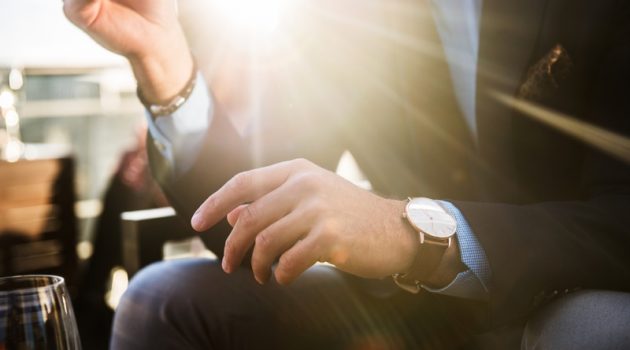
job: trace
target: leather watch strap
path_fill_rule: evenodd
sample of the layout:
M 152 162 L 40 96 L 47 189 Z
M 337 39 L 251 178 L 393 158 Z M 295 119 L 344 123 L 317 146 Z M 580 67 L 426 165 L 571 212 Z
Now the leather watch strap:
M 432 280 L 446 255 L 450 257 L 454 254 L 445 254 L 457 248 L 456 235 L 457 223 L 454 219 L 439 202 L 428 198 L 419 197 L 409 199 L 403 216 L 419 234 L 419 244 L 417 253 L 411 266 L 406 272 L 393 275 L 394 281 L 402 288 L 413 293 L 417 293 Z
M 428 280 L 434 273 L 441 262 L 446 250 L 450 246 L 449 242 L 436 242 L 425 239 L 425 243 L 419 245 L 418 252 L 414 264 L 410 270 L 406 275 L 407 278 L 423 282 Z
M 414 261 L 409 271 L 403 274 L 394 275 L 394 278 L 399 285 L 405 285 L 410 287 L 409 291 L 416 292 L 420 290 L 421 285 L 427 282 L 431 276 L 433 276 L 439 266 L 441 265 L 442 259 L 450 245 L 450 239 L 447 241 L 439 242 L 426 239 L 424 243 L 419 245 L 419 248 Z
M 461 256 L 458 241 L 454 236 L 450 247 L 446 249 L 442 258 L 439 264 L 428 278 L 424 284 L 429 287 L 434 289 L 438 289 L 446 287 L 449 284 L 456 278 L 458 274 L 468 269 L 466 265 L 461 260 Z

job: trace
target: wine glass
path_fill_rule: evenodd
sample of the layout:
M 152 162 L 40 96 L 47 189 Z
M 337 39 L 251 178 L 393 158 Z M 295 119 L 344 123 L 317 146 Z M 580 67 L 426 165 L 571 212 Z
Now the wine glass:
M 0 350 L 30 350 L 49 349 L 80 350 L 81 348 L 77 326 L 68 292 L 62 277 L 43 275 L 0 277 Z

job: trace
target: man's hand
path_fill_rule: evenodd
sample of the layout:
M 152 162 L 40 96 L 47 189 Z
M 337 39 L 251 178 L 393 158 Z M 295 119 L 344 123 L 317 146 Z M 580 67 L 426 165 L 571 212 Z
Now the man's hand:
M 64 0 L 64 11 L 67 17 L 104 47 L 129 59 L 144 95 L 149 101 L 158 102 L 168 100 L 181 90 L 190 77 L 193 65 L 188 46 L 182 30 L 177 20 L 176 1 L 172 0 Z
M 418 248 L 418 235 L 404 221 L 401 215 L 404 210 L 405 202 L 385 199 L 359 188 L 340 177 L 305 160 L 294 160 L 238 174 L 205 201 L 193 217 L 192 224 L 195 230 L 204 231 L 226 216 L 234 228 L 226 241 L 222 267 L 228 274 L 238 266 L 249 248 L 253 245 L 252 267 L 256 281 L 264 284 L 270 277 L 272 264 L 280 257 L 275 272 L 276 280 L 283 285 L 289 283 L 316 262 L 328 262 L 347 272 L 360 276 L 378 278 L 406 271 L 412 264 Z

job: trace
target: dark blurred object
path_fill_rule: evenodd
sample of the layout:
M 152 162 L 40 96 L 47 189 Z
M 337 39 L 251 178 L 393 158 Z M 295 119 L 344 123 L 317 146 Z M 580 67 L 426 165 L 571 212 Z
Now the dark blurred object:
M 123 256 L 124 268 L 130 278 L 143 267 L 163 259 L 163 249 L 166 242 L 174 240 L 181 240 L 192 237 L 197 236 L 190 226 L 177 216 L 173 208 L 167 207 L 156 209 L 126 212 L 121 214 L 123 237 Z
M 77 264 L 76 243 L 77 239 L 76 220 L 74 209 L 75 198 L 74 185 L 74 161 L 70 156 L 66 155 L 58 158 L 41 156 L 15 162 L 0 161 L 0 275 L 41 274 L 51 274 L 64 276 L 72 293 L 74 289 Z
M 176 213 L 172 207 L 163 207 L 154 209 L 124 212 L 121 217 L 123 236 L 122 240 L 123 246 L 123 266 L 130 279 L 141 269 L 153 263 L 168 259 L 193 257 L 213 259 L 217 259 L 215 252 L 206 248 L 215 242 L 217 236 L 222 236 L 231 230 L 228 223 L 225 219 L 205 232 L 201 233 L 195 232 L 187 221 Z M 249 254 L 244 260 L 243 264 L 249 264 Z
M 135 148 L 125 153 L 122 157 L 118 168 L 111 180 L 105 194 L 103 210 L 96 229 L 93 243 L 94 251 L 82 278 L 79 289 L 79 298 L 76 304 L 76 312 L 83 344 L 86 349 L 107 349 L 113 315 L 111 308 L 106 304 L 105 295 L 108 289 L 108 282 L 112 269 L 123 265 L 122 256 L 122 235 L 120 219 L 121 213 L 127 211 L 147 209 L 168 205 L 166 201 L 151 176 L 148 167 L 148 162 L 145 147 L 144 130 L 139 130 L 138 142 Z

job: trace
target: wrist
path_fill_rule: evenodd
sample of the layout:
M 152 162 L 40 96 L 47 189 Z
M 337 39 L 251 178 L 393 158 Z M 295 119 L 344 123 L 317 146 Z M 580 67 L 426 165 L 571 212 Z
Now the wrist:
M 139 87 L 147 101 L 158 104 L 166 102 L 173 98 L 178 92 L 182 90 L 189 80 L 194 66 L 194 62 L 186 41 L 182 33 L 172 33 L 171 35 L 165 36 L 155 48 L 149 53 L 135 53 L 127 56 L 137 81 Z
M 404 211 L 407 202 L 405 201 L 395 200 L 393 206 L 392 217 L 395 218 L 394 223 L 395 231 L 399 233 L 400 248 L 396 251 L 398 264 L 394 267 L 393 272 L 396 273 L 409 271 L 412 268 L 418 253 L 418 244 L 419 240 L 417 231 L 412 228 L 401 215 Z
M 467 270 L 466 265 L 461 262 L 460 253 L 457 237 L 455 236 L 452 240 L 451 246 L 448 248 L 436 270 L 427 281 L 426 283 L 428 287 L 439 289 L 449 285 L 457 276 L 460 273 Z
M 413 293 L 417 293 L 421 290 L 421 286 L 433 281 L 435 275 L 438 283 L 441 283 L 444 279 L 449 277 L 453 271 L 449 267 L 447 274 L 441 267 L 445 261 L 453 262 L 452 257 L 458 258 L 458 250 L 456 244 L 456 236 L 457 222 L 444 208 L 440 203 L 432 199 L 419 197 L 421 198 L 409 198 L 403 214 L 409 227 L 413 228 L 416 233 L 416 243 L 417 251 L 414 259 L 410 267 L 393 275 L 394 281 L 402 288 Z

